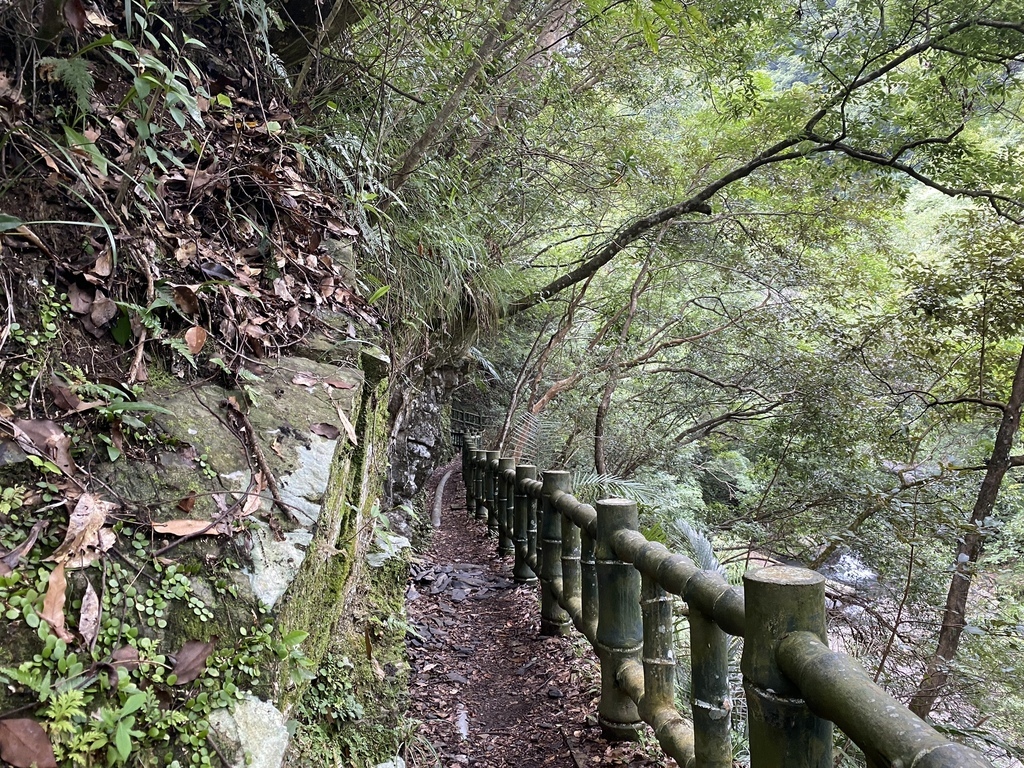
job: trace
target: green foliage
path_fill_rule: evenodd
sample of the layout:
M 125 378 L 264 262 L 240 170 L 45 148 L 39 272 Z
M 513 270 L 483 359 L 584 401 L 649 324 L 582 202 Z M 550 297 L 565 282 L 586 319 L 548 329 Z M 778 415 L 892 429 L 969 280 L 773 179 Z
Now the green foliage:
M 39 67 L 47 72 L 47 79 L 58 81 L 66 87 L 74 97 L 76 105 L 80 113 L 84 114 L 90 111 L 89 99 L 95 89 L 95 81 L 89 67 L 89 63 L 81 57 L 75 57 L 64 59 L 49 57 L 44 57 L 39 60 Z

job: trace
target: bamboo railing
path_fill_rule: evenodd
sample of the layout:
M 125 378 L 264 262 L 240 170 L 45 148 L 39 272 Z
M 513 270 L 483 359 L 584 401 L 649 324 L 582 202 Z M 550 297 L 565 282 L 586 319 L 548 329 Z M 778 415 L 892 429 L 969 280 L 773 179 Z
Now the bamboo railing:
M 856 661 L 827 647 L 824 577 L 811 570 L 780 565 L 746 572 L 742 588 L 729 585 L 718 573 L 699 569 L 690 559 L 648 539 L 639 530 L 636 503 L 623 499 L 604 499 L 592 507 L 571 496 L 571 476 L 565 471 L 539 471 L 479 448 L 480 437 L 465 436 L 461 457 L 467 507 L 498 539 L 498 553 L 514 556 L 513 577 L 519 583 L 540 582 L 542 634 L 563 636 L 574 627 L 589 640 L 600 662 L 602 683 L 597 719 L 608 738 L 635 739 L 644 722 L 651 726 L 663 750 L 683 767 L 732 768 L 731 701 L 728 680 L 728 635 L 744 637 L 741 667 L 746 698 L 751 768 L 832 768 L 833 724 L 863 749 L 869 768 L 991 768 L 992 764 L 976 751 L 946 738 L 874 683 Z M 691 694 L 689 720 L 676 711 L 673 628 L 673 594 L 686 601 L 690 631 Z

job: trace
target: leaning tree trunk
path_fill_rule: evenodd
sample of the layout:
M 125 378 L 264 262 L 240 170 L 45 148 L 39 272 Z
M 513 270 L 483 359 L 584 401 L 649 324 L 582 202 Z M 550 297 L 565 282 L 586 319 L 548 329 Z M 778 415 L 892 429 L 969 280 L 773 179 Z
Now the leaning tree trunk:
M 910 709 L 923 719 L 931 712 L 949 677 L 948 665 L 955 658 L 966 623 L 966 610 L 974 569 L 981 555 L 986 537 L 985 529 L 987 521 L 994 508 L 1003 478 L 1009 468 L 1018 464 L 1010 454 L 1020 424 L 1021 410 L 1024 400 L 1024 348 L 1022 350 L 1015 373 L 1009 400 L 1002 408 L 1002 415 L 993 450 L 987 464 L 986 473 L 974 505 L 969 523 L 971 531 L 963 537 L 957 551 L 955 566 L 948 592 L 936 649 L 928 664 L 922 681 L 910 704 Z

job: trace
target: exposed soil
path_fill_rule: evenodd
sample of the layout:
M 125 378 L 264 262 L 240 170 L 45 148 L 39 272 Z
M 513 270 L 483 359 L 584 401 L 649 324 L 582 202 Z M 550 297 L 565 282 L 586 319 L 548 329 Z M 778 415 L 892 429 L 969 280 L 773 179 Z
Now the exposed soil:
M 439 528 L 435 529 L 429 549 L 415 560 L 407 593 L 408 619 L 420 637 L 410 637 L 409 652 L 411 666 L 409 716 L 422 721 L 419 743 L 410 745 L 406 756 L 409 766 L 497 766 L 577 768 L 587 765 L 651 766 L 676 764 L 660 755 L 650 738 L 638 743 L 611 743 L 604 739 L 596 722 L 600 670 L 595 657 L 581 636 L 552 638 L 540 636 L 538 586 L 513 583 L 511 559 L 496 556 L 496 542 L 487 536 L 487 527 L 467 514 L 461 476 L 455 472 L 444 489 Z

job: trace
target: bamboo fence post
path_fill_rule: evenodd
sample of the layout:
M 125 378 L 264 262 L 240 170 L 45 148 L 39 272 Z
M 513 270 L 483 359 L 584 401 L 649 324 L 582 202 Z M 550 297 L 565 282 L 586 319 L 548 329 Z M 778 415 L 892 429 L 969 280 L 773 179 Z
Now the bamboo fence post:
M 488 535 L 494 535 L 497 531 L 496 499 L 497 491 L 497 476 L 496 465 L 499 458 L 499 450 L 485 451 L 485 470 L 486 475 L 485 490 L 485 502 L 487 510 L 487 521 Z
M 499 531 L 498 552 L 499 556 L 509 556 L 514 554 L 514 547 L 512 539 L 512 529 L 511 510 L 514 504 L 514 488 L 506 473 L 514 471 L 515 463 L 514 458 L 499 458 L 497 473 L 499 496 L 497 503 L 496 515 Z
M 514 582 L 519 583 L 533 583 L 538 579 L 527 562 L 530 552 L 530 519 L 529 515 L 530 511 L 531 499 L 525 490 L 524 481 L 529 480 L 535 480 L 537 475 L 537 467 L 532 465 L 518 465 L 516 469 L 516 477 L 514 497 L 513 541 L 515 559 L 513 569 Z M 534 517 L 533 535 L 535 548 L 536 523 Z
M 581 531 L 581 589 L 583 632 L 593 645 L 596 640 L 599 607 L 598 586 L 595 562 L 595 541 L 587 529 Z
M 474 495 L 475 483 L 474 477 L 475 473 L 475 467 L 474 462 L 478 439 L 476 436 L 467 436 L 464 440 L 462 449 L 463 459 L 463 479 L 465 491 L 466 503 L 466 509 L 469 514 L 473 514 L 475 510 L 475 499 Z
M 561 587 L 562 573 L 561 552 L 562 516 L 551 497 L 556 492 L 569 493 L 571 478 L 570 473 L 563 471 L 545 471 L 543 475 L 542 504 L 540 528 L 540 550 L 538 554 L 540 571 L 541 591 L 541 634 L 548 636 L 568 635 L 571 625 L 571 619 L 564 609 L 560 606 L 551 587 L 556 583 Z
M 561 517 L 562 535 L 560 552 L 562 573 L 562 604 L 566 606 L 567 610 L 574 622 L 579 621 L 578 627 L 582 632 L 584 625 L 582 618 L 581 550 L 581 537 L 580 528 L 564 513 Z
M 599 600 L 596 650 L 600 660 L 602 685 L 598 720 L 606 737 L 613 740 L 630 740 L 638 738 L 642 726 L 635 703 L 617 681 L 620 666 L 629 661 L 640 663 L 643 644 L 643 626 L 640 605 L 640 574 L 636 569 L 616 557 L 612 543 L 613 535 L 622 530 L 638 530 L 637 506 L 634 502 L 614 498 L 597 501 L 597 537 L 595 549 Z
M 751 768 L 830 768 L 832 764 L 832 723 L 812 714 L 796 685 L 787 678 L 778 666 L 776 652 L 782 640 L 790 633 L 804 631 L 812 633 L 827 645 L 824 600 L 824 577 L 810 570 L 785 566 L 776 566 L 747 572 L 743 577 L 746 609 L 746 632 L 741 665 L 747 699 Z
M 483 520 L 485 516 L 484 492 L 485 480 L 484 464 L 486 452 L 478 448 L 474 453 L 474 470 L 473 474 L 474 482 L 474 515 L 477 520 Z
M 642 616 L 644 693 L 641 709 L 645 721 L 652 725 L 657 736 L 672 723 L 682 723 L 682 718 L 675 707 L 675 675 L 674 630 L 672 598 L 655 579 L 644 574 L 641 579 L 641 612 Z
M 731 713 L 732 705 L 728 677 L 728 639 L 726 633 L 701 611 L 691 606 L 689 613 L 691 656 L 691 707 L 694 735 L 694 748 L 697 764 L 703 768 L 732 768 L 733 760 L 731 737 Z
M 539 578 L 540 568 L 539 525 L 539 500 L 531 493 L 527 499 L 527 524 L 526 528 L 527 544 L 527 553 L 526 557 L 527 563 L 535 575 Z M 534 466 L 531 479 L 536 479 L 537 470 Z

